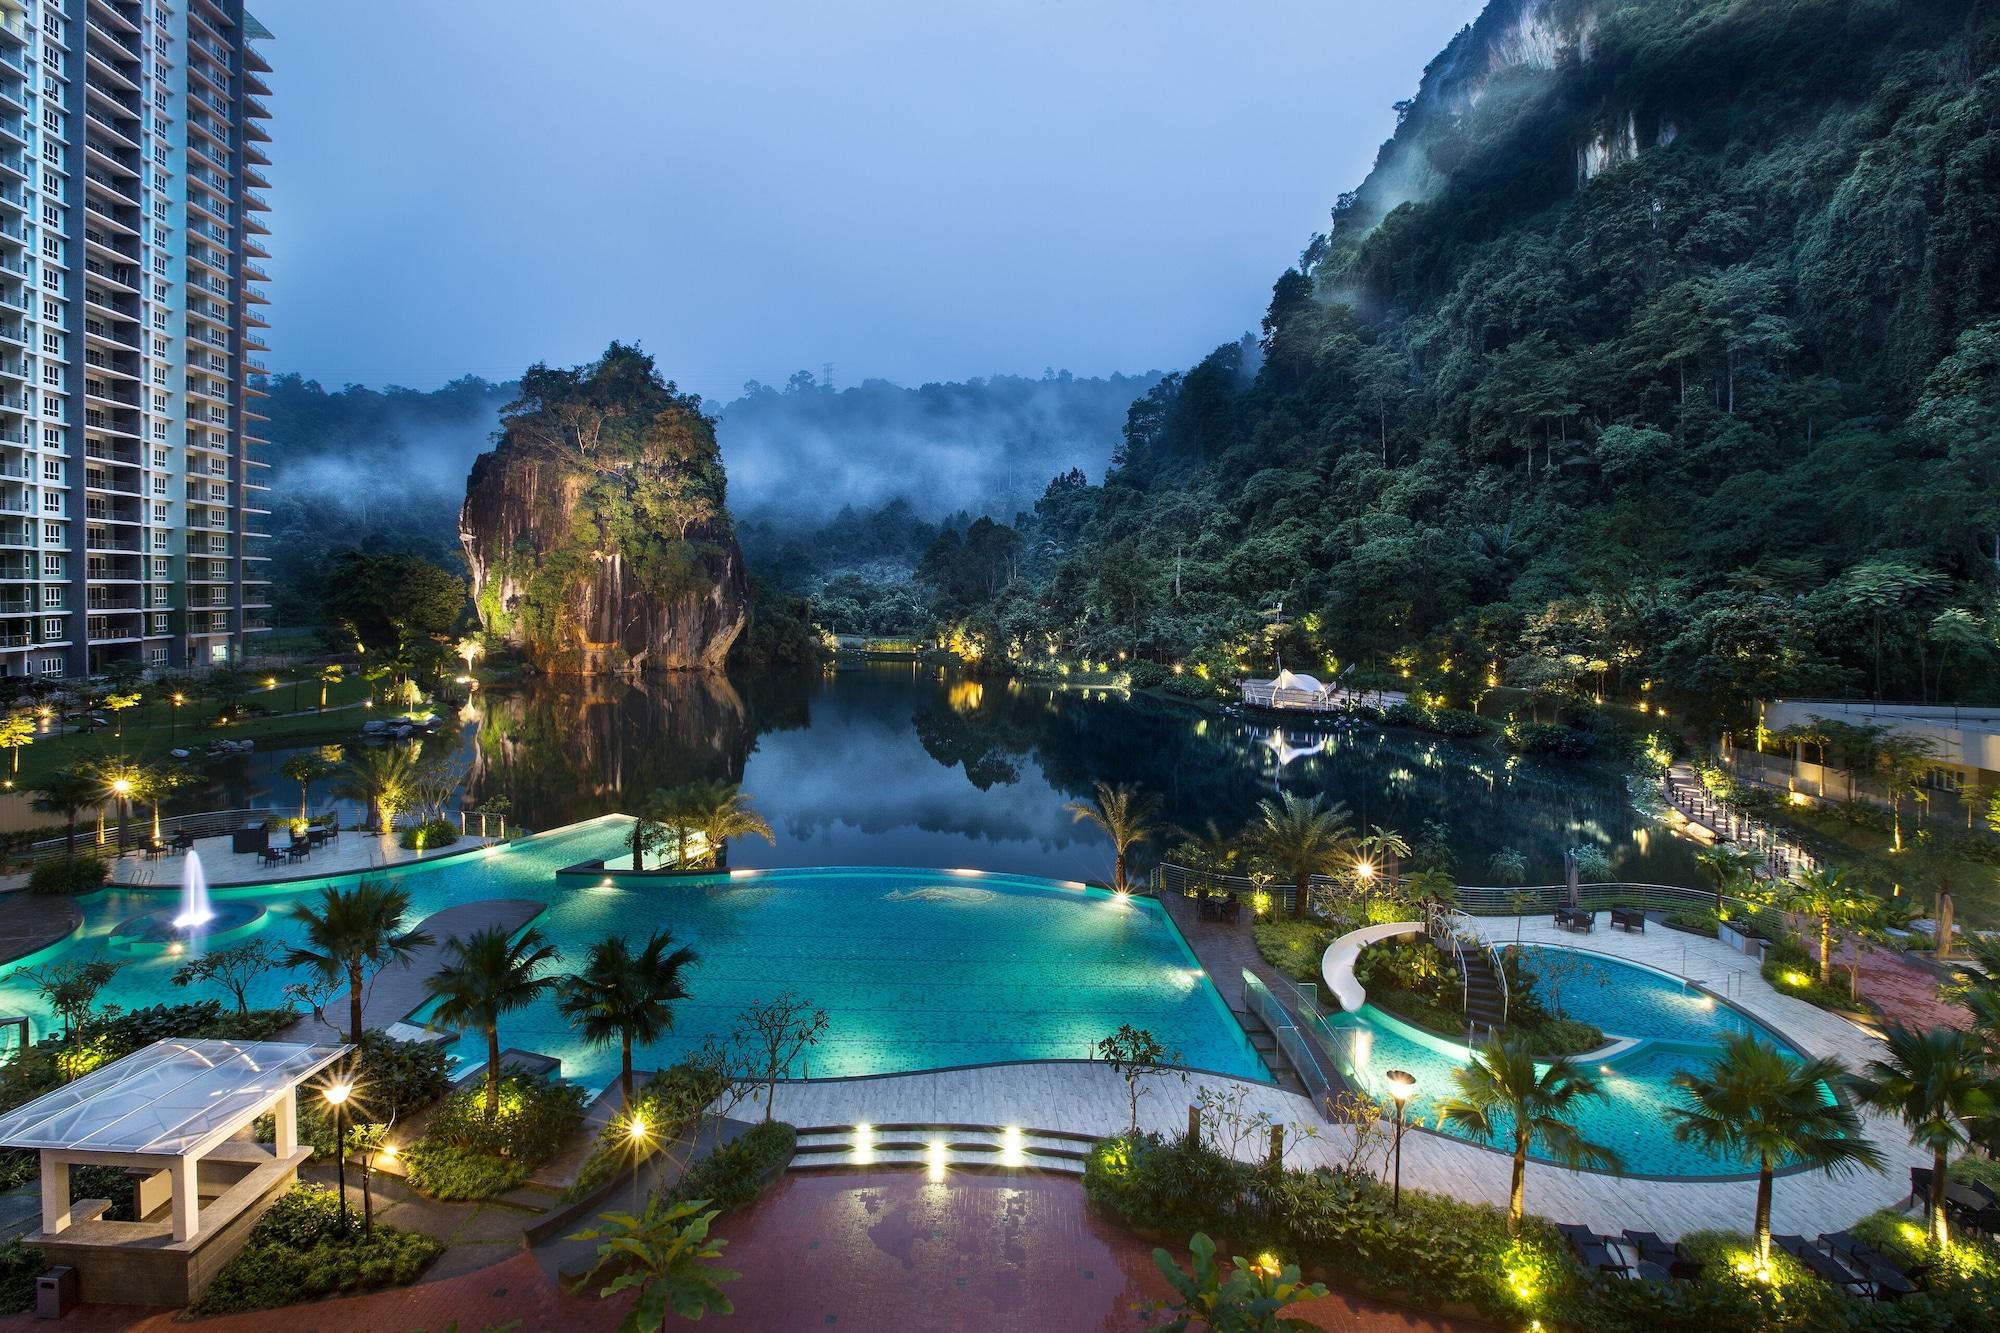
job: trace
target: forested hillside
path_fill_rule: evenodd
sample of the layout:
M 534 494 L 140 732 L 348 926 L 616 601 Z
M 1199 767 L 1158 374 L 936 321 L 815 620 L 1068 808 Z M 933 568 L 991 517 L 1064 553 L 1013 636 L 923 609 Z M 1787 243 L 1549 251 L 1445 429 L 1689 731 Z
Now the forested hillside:
M 1963 0 L 1497 0 L 1431 64 L 1372 173 L 1275 284 L 1261 339 L 1228 344 L 1133 405 L 1115 466 L 1102 485 L 1060 476 L 1007 547 L 1005 579 L 937 579 L 939 608 L 992 652 L 1131 653 L 1228 671 L 1284 650 L 1287 665 L 1392 664 L 1458 701 L 1490 675 L 1552 689 L 1633 688 L 1643 675 L 1715 717 L 1769 691 L 1993 697 L 2000 496 L 2000 6 Z

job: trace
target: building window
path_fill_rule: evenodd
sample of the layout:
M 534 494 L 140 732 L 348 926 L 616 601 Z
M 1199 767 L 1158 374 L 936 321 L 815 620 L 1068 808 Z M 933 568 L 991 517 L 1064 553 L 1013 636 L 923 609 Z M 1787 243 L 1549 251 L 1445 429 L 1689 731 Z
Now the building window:
M 56 523 L 45 523 L 43 529 L 43 540 L 45 545 L 56 546 L 62 546 L 64 539 L 64 530 L 63 525 Z
M 63 466 L 61 460 L 55 459 L 43 459 L 43 481 L 51 483 L 61 484 Z M 45 431 L 44 444 L 50 447 L 55 447 L 53 442 L 49 441 L 47 437 L 49 432 Z
M 64 664 L 62 657 L 46 657 L 41 660 L 40 673 L 46 677 L 59 677 L 63 674 Z
M 52 330 L 44 330 L 42 338 L 42 347 L 45 355 L 60 357 L 62 354 L 61 336 Z
M 168 649 L 163 646 L 147 648 L 149 665 L 157 668 L 162 668 L 168 665 Z M 154 634 L 163 634 L 167 632 L 165 626 L 162 624 L 155 627 Z
M 46 321 L 61 323 L 63 316 L 63 309 L 60 302 L 44 298 L 42 305 L 42 318 Z
M 151 451 L 152 467 L 156 469 L 167 469 L 170 465 L 169 451 L 163 448 L 155 448 Z
M 63 619 L 59 617 L 49 617 L 44 619 L 43 636 L 45 640 L 56 640 L 63 638 Z
M 65 598 L 65 589 L 60 586 L 45 586 L 43 590 L 43 608 L 60 608 L 64 606 Z
M 61 514 L 63 511 L 62 492 L 44 492 L 42 499 L 42 508 L 45 513 Z
M 64 557 L 58 554 L 44 554 L 44 577 L 55 578 L 64 578 Z

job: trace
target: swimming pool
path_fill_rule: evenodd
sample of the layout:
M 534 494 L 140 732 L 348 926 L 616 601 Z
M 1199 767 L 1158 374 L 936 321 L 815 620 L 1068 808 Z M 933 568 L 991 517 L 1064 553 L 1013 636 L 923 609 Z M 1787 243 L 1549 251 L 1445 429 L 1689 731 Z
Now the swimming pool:
M 1740 1175 L 1755 1169 L 1751 1162 L 1723 1160 L 1700 1148 L 1675 1142 L 1662 1107 L 1679 1101 L 1669 1082 L 1678 1071 L 1705 1068 L 1727 1034 L 1748 1031 L 1798 1059 L 1800 1053 L 1780 1036 L 1729 1005 L 1665 973 L 1588 952 L 1541 945 L 1521 945 L 1528 969 L 1538 973 L 1536 991 L 1545 1003 L 1559 998 L 1563 1015 L 1599 1026 L 1609 1043 L 1628 1038 L 1632 1044 L 1584 1066 L 1598 1081 L 1604 1097 L 1582 1103 L 1575 1122 L 1585 1138 L 1615 1148 L 1623 1160 L 1622 1175 L 1705 1177 Z M 1407 1112 L 1412 1122 L 1457 1137 L 1473 1137 L 1441 1121 L 1436 1105 L 1457 1091 L 1452 1071 L 1469 1061 L 1467 1048 L 1365 1004 L 1357 1013 L 1332 1015 L 1327 1022 L 1345 1076 L 1388 1105 L 1387 1070 L 1402 1069 L 1418 1081 Z M 1503 1127 L 1489 1146 L 1507 1147 L 1511 1131 Z M 1530 1155 L 1547 1161 L 1536 1144 Z
M 1093 1044 L 1126 1023 L 1154 1031 L 1188 1066 L 1264 1081 L 1269 1073 L 1159 903 L 1023 876 L 897 868 L 787 869 L 684 878 L 627 887 L 556 880 L 557 869 L 623 852 L 630 821 L 608 816 L 496 849 L 389 872 L 411 895 L 415 919 L 463 902 L 505 897 L 545 903 L 536 923 L 572 966 L 579 966 L 591 942 L 613 932 L 637 943 L 662 925 L 699 952 L 669 1038 L 634 1054 L 637 1068 L 657 1067 L 728 1031 L 743 1007 L 790 990 L 828 1012 L 831 1026 L 794 1075 L 840 1077 L 1009 1061 L 1086 1058 Z M 82 933 L 0 976 L 0 1010 L 41 1014 L 44 1007 L 18 971 L 36 962 L 106 956 L 126 963 L 100 1000 L 129 1007 L 183 1001 L 221 992 L 169 984 L 180 957 L 127 949 L 113 936 L 117 925 L 172 900 L 161 892 L 108 891 L 85 898 Z M 566 1076 L 596 1088 L 616 1077 L 617 1050 L 587 1048 L 547 1000 L 502 1022 L 503 1044 L 559 1056 Z M 285 914 L 344 876 L 273 887 L 217 890 L 216 904 L 259 903 L 266 913 L 228 941 L 262 937 L 288 943 L 298 932 Z M 279 1004 L 287 974 L 259 977 L 251 1002 Z M 474 1038 L 460 1044 L 467 1059 L 479 1060 L 484 1046 Z

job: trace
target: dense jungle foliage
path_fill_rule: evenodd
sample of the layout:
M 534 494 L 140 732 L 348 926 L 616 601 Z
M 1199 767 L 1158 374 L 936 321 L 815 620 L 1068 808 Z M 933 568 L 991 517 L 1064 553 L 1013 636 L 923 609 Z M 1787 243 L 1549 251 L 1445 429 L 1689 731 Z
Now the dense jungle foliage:
M 1274 649 L 1303 670 L 1392 665 L 1456 703 L 1497 678 L 1555 692 L 1629 689 L 1649 677 L 1717 720 L 1774 691 L 1954 699 L 1991 681 L 2000 536 L 2000 246 L 2000 8 L 1958 0 L 1912 5 L 1885 0 L 1497 0 L 1433 62 L 1373 172 L 1275 284 L 1260 338 L 1227 345 L 1134 403 L 1112 468 L 1100 486 L 1074 471 L 1054 480 L 1031 514 L 975 545 L 952 533 L 924 558 L 936 609 L 986 655 L 1131 655 L 1228 671 L 1269 664 Z

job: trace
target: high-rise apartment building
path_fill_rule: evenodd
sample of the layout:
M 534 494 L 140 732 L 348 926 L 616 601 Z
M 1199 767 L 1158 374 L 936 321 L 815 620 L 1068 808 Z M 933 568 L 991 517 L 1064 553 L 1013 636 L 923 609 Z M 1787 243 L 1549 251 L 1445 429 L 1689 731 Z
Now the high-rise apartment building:
M 0 670 L 9 675 L 76 676 L 98 673 L 121 658 L 166 671 L 237 661 L 249 636 L 263 629 L 269 590 L 258 528 L 266 513 L 253 373 L 263 371 L 263 197 L 269 67 L 252 43 L 270 35 L 238 0 L 0 0 Z

